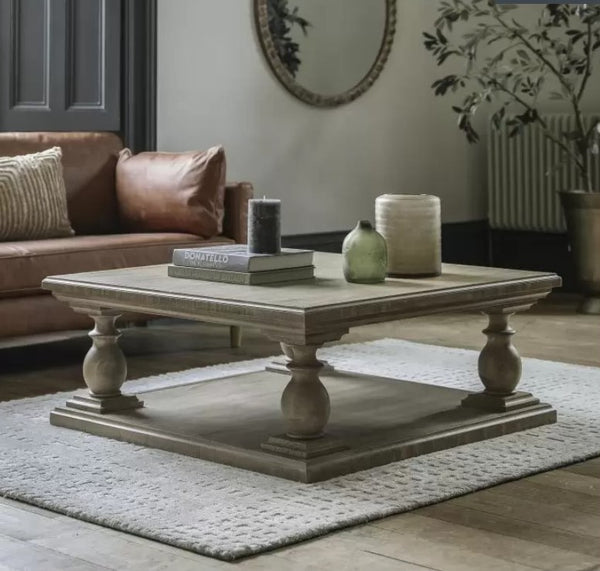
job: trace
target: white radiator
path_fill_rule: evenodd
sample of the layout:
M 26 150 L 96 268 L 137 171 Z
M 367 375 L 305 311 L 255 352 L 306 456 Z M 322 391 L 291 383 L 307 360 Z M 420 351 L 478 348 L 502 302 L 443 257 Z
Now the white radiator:
M 562 160 L 560 148 L 542 135 L 543 131 L 536 125 L 527 126 L 521 134 L 511 138 L 508 137 L 508 128 L 504 124 L 497 130 L 490 124 L 488 139 L 488 213 L 491 229 L 524 230 L 551 232 L 564 232 L 566 228 L 557 191 L 580 188 L 581 184 L 576 175 L 575 168 L 569 164 L 557 169 L 552 168 Z M 544 116 L 552 130 L 557 133 L 573 130 L 573 116 L 565 114 L 554 114 Z M 600 161 L 594 160 L 594 170 L 592 177 L 595 181 L 600 180 Z

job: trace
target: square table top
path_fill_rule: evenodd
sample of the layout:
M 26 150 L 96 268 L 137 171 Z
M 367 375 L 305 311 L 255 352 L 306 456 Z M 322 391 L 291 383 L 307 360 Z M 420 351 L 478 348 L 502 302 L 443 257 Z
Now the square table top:
M 355 284 L 346 282 L 343 276 L 341 255 L 315 252 L 315 280 L 252 286 L 168 277 L 166 264 L 53 276 L 46 278 L 41 285 L 60 299 L 67 301 L 73 306 L 95 308 L 111 308 L 169 315 L 234 324 L 259 324 L 271 327 L 309 330 L 329 325 L 346 329 L 350 326 L 453 309 L 460 309 L 532 305 L 537 299 L 546 295 L 562 282 L 556 274 L 539 272 L 450 264 L 443 264 L 441 276 L 415 279 L 389 278 L 381 284 Z

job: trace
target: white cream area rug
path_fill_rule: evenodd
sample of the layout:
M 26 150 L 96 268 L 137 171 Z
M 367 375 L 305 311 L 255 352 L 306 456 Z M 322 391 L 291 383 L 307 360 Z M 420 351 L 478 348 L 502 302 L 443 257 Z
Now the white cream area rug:
M 67 393 L 0 403 L 0 495 L 29 503 L 85 520 L 228 561 L 310 538 L 344 527 L 402 512 L 513 479 L 600 455 L 600 368 L 524 358 L 522 387 L 558 409 L 558 423 L 411 459 L 314 484 L 302 484 L 158 450 L 153 450 L 49 425 L 48 414 L 55 406 L 64 404 Z M 477 352 L 387 339 L 375 342 L 326 348 L 319 354 L 340 369 L 470 390 L 481 390 L 476 372 Z M 262 359 L 167 374 L 129 382 L 125 388 L 135 392 L 261 370 L 270 359 Z

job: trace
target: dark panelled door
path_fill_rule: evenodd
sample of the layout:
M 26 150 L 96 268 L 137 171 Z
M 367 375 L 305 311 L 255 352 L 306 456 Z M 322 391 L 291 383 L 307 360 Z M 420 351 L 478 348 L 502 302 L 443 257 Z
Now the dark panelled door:
M 121 0 L 0 0 L 0 131 L 72 131 L 93 130 L 120 131 L 121 61 Z

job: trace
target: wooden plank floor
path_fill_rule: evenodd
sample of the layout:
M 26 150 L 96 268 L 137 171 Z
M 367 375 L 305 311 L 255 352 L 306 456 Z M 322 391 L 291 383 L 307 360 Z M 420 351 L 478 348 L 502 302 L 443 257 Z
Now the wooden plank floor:
M 116 531 L 86 523 L 17 502 L 0 499 L 0 570 L 198 570 L 336 570 L 463 571 L 513 570 L 600 571 L 600 457 L 588 461 L 499 486 L 417 510 L 333 533 L 327 536 L 229 564 Z M 128 357 L 130 378 L 277 353 L 279 348 L 256 331 L 246 332 L 242 349 L 227 349 L 228 333 L 226 328 L 179 322 L 157 321 L 147 328 L 126 329 L 121 342 Z M 555 360 L 600 366 L 600 318 L 575 314 L 573 300 L 557 297 L 512 320 L 517 332 L 515 342 L 522 355 Z M 82 336 L 56 342 L 0 349 L 0 400 L 15 399 L 82 386 L 80 364 L 90 342 Z M 396 337 L 429 343 L 480 349 L 485 318 L 477 314 L 449 314 L 355 329 L 342 342 L 360 342 L 385 337 Z

